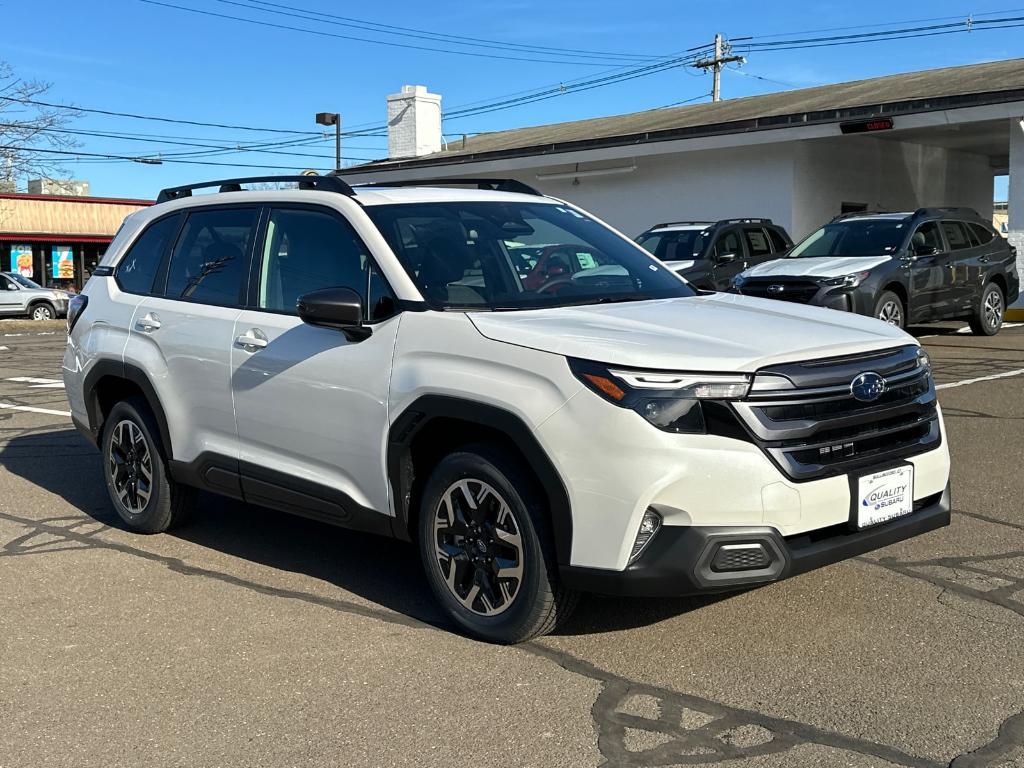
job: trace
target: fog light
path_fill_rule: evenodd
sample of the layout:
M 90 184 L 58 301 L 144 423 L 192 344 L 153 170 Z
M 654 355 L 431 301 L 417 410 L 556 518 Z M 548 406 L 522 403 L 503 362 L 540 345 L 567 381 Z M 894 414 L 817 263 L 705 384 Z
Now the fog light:
M 634 562 L 639 556 L 650 541 L 660 529 L 662 522 L 662 518 L 655 510 L 648 508 L 645 512 L 641 521 L 637 535 L 629 559 L 630 563 Z

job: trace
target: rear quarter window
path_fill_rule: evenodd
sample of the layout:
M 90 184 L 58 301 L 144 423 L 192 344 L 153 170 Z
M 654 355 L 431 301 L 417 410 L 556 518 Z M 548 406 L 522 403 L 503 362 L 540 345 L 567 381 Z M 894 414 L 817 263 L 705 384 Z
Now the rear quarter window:
M 154 280 L 166 249 L 177 232 L 180 219 L 178 213 L 158 220 L 148 226 L 129 248 L 115 269 L 115 279 L 122 291 L 135 294 L 147 295 L 152 292 Z
M 976 239 L 978 240 L 979 244 L 984 245 L 992 241 L 995 235 L 996 234 L 983 225 L 975 223 L 970 223 L 969 226 Z

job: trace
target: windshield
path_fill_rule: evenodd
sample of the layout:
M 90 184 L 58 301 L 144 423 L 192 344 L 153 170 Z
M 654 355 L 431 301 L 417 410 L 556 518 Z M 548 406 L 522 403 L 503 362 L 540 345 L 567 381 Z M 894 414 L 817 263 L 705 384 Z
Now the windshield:
M 787 258 L 836 256 L 847 257 L 888 255 L 899 249 L 906 231 L 906 220 L 898 219 L 853 219 L 830 223 L 812 233 L 791 250 Z
M 519 309 L 692 296 L 695 292 L 668 270 L 657 265 L 645 253 L 604 226 L 567 206 L 545 203 L 449 202 L 371 206 L 366 210 L 428 302 L 437 307 L 452 309 Z
M 637 238 L 637 243 L 662 261 L 672 261 L 700 259 L 706 246 L 708 231 L 704 229 L 688 229 L 686 230 L 668 230 L 647 232 Z
M 17 273 L 8 273 L 8 276 L 13 280 L 26 288 L 41 289 L 42 287 L 31 280 Z

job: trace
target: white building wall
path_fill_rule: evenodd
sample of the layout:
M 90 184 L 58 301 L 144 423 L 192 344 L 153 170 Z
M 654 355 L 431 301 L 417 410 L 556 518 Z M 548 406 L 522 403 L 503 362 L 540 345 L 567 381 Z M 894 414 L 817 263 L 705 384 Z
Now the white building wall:
M 572 178 L 546 179 L 549 174 L 571 174 L 577 166 L 561 164 L 517 170 L 513 177 L 546 193 L 567 200 L 591 212 L 632 237 L 660 222 L 687 220 L 713 220 L 736 217 L 768 217 L 788 228 L 792 215 L 792 157 L 790 145 L 764 145 L 657 156 L 643 156 L 581 165 L 577 184 Z M 623 172 L 635 164 L 635 171 Z
M 868 209 L 898 211 L 927 206 L 966 206 L 974 208 L 984 218 L 991 218 L 993 173 L 987 157 L 937 147 L 859 136 L 848 136 L 804 141 L 795 145 L 792 236 L 799 239 L 841 211 L 843 203 L 867 204 Z

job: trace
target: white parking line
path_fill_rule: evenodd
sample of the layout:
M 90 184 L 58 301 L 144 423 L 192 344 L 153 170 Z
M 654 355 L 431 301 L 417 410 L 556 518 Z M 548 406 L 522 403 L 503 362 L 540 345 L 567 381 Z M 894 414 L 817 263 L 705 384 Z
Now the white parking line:
M 4 409 L 51 415 L 70 417 L 71 413 L 68 411 L 64 411 L 25 406 L 18 405 L 0 402 L 0 409 Z
M 953 388 L 975 383 L 1024 375 L 1024 368 L 1004 372 L 956 382 L 952 382 L 941 384 L 936 386 L 937 390 Z
M 0 351 L 9 351 L 9 347 L 5 346 L 0 346 Z
M 64 384 L 61 380 L 33 377 L 14 377 L 6 379 L 7 381 L 30 384 L 30 388 L 64 388 Z

